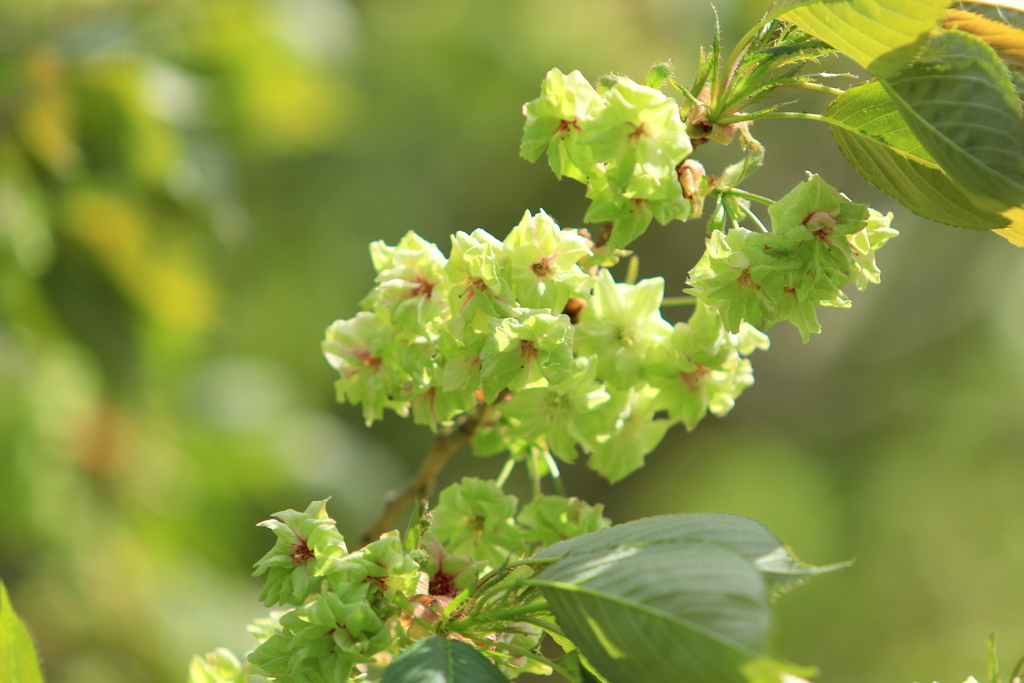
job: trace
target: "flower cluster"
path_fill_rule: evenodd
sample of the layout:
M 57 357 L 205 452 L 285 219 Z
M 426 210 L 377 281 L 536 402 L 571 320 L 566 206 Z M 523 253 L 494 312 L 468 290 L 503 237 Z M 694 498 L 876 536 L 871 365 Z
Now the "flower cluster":
M 509 561 L 515 561 L 544 546 L 609 526 L 611 522 L 602 515 L 603 505 L 592 506 L 574 497 L 537 495 L 517 513 L 518 501 L 516 497 L 504 493 L 495 481 L 465 476 L 461 481 L 451 485 L 441 492 L 430 531 L 444 544 L 446 551 L 478 562 L 477 570 L 493 569 Z M 467 562 L 455 563 L 463 570 Z M 451 555 L 442 561 L 450 561 Z
M 794 323 L 805 340 L 819 329 L 816 306 L 848 307 L 842 288 L 852 282 L 861 288 L 880 279 L 873 253 L 897 232 L 888 227 L 892 218 L 850 201 L 815 175 L 768 208 L 773 229 L 756 232 L 740 227 L 735 216 L 727 232 L 724 220 L 713 224 L 705 254 L 689 273 L 688 285 L 696 307 L 690 321 L 672 326 L 661 315 L 665 281 L 616 282 L 607 267 L 609 251 L 634 239 L 653 219 L 687 218 L 716 184 L 690 156 L 691 144 L 675 102 L 657 90 L 620 77 L 596 90 L 577 71 L 567 75 L 553 69 L 543 81 L 541 97 L 527 104 L 522 154 L 533 161 L 546 151 L 554 172 L 585 181 L 593 202 L 585 218 L 613 223 L 607 247 L 596 248 L 585 231 L 560 228 L 547 213 L 527 214 L 503 241 L 482 230 L 453 235 L 450 256 L 411 231 L 394 247 L 378 242 L 370 246 L 378 283 L 355 318 L 337 321 L 328 329 L 322 350 L 341 376 L 336 384 L 338 400 L 361 405 L 368 425 L 389 409 L 437 429 L 464 413 L 478 413 L 472 446 L 480 456 L 508 451 L 514 461 L 524 461 L 535 479 L 558 470 L 557 461 L 573 463 L 581 450 L 589 455 L 588 465 L 614 483 L 638 468 L 674 423 L 693 429 L 709 412 L 722 417 L 754 379 L 746 356 L 769 345 L 763 332 L 782 320 Z M 760 164 L 760 144 L 743 131 L 752 167 Z M 723 178 L 749 173 L 728 169 Z M 721 195 L 733 205 L 747 200 Z
M 691 201 L 684 194 L 677 169 L 692 151 L 691 141 L 676 101 L 654 88 L 638 84 L 627 78 L 619 78 L 601 94 L 576 70 L 567 75 L 553 68 L 543 80 L 541 96 L 522 107 L 526 120 L 520 155 L 534 162 L 546 151 L 552 169 L 558 177 L 567 176 L 587 184 L 587 196 L 593 201 L 584 220 L 593 223 L 610 221 L 613 225 L 608 247 L 624 247 L 645 231 L 654 218 L 663 225 L 675 219 L 685 220 L 691 217 Z
M 689 292 L 716 309 L 729 330 L 736 333 L 744 321 L 765 330 L 779 322 L 789 321 L 798 329 L 805 343 L 811 334 L 820 332 L 815 306 L 848 307 L 851 303 L 841 288 L 852 281 L 860 290 L 880 278 L 874 258 L 875 251 L 898 233 L 890 227 L 892 214 L 885 216 L 865 206 L 851 202 L 815 175 L 768 208 L 773 223 L 771 232 L 764 233 L 735 228 L 726 233 L 716 229 L 709 238 L 705 254 L 689 273 Z
M 588 241 L 576 231 L 561 229 L 545 212 L 524 217 L 503 242 L 481 230 L 453 235 L 451 256 L 446 259 L 436 247 L 410 232 L 393 248 L 377 242 L 371 248 L 378 283 L 355 318 L 335 322 L 327 331 L 324 353 L 341 375 L 336 385 L 339 399 L 361 404 L 368 425 L 388 408 L 437 429 L 460 414 L 474 411 L 481 402 L 489 406 L 477 429 L 473 445 L 481 456 L 506 451 L 536 471 L 553 471 L 555 460 L 574 462 L 580 449 L 590 454 L 589 465 L 613 482 L 637 469 L 671 424 L 681 421 L 691 430 L 708 411 L 723 416 L 740 392 L 752 383 L 749 363 L 740 357 L 767 346 L 767 339 L 748 325 L 727 331 L 717 313 L 700 308 L 692 323 L 672 326 L 660 314 L 665 282 L 658 277 L 633 284 L 615 282 L 607 269 L 583 270 L 578 262 L 592 254 Z
M 326 500 L 313 502 L 305 512 L 289 510 L 275 514 L 277 518 L 260 523 L 278 535 L 277 543 L 256 565 L 255 575 L 268 574 L 262 598 L 268 607 L 277 604 L 294 606 L 269 625 L 263 624 L 261 643 L 249 656 L 253 675 L 268 676 L 279 682 L 310 683 L 348 683 L 357 665 L 368 663 L 396 642 L 397 616 L 415 593 L 420 577 L 419 564 L 403 549 L 397 531 L 388 532 L 362 549 L 349 553 L 334 523 L 325 513 Z

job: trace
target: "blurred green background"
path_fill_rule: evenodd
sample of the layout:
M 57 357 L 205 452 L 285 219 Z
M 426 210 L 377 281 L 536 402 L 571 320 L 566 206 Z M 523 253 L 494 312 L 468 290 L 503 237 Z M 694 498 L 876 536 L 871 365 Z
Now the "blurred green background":
M 272 542 L 255 524 L 275 511 L 325 497 L 344 534 L 355 534 L 375 515 L 385 492 L 401 485 L 426 450 L 429 432 L 393 417 L 367 431 L 356 408 L 334 405 L 331 372 L 317 348 L 327 324 L 353 315 L 373 276 L 366 243 L 415 230 L 447 249 L 449 233 L 483 227 L 502 237 L 527 209 L 544 208 L 565 226 L 578 226 L 586 206 L 581 186 L 517 158 L 522 103 L 534 97 L 548 68 L 579 69 L 591 80 L 611 70 L 641 78 L 650 64 L 672 57 L 683 80 L 690 79 L 700 44 L 708 44 L 715 16 L 707 3 L 684 0 L 0 0 L 0 574 L 37 637 L 49 683 L 179 683 L 191 656 L 224 644 L 242 653 L 252 645 L 242 626 L 262 612 L 250 566 Z M 1024 651 L 1024 253 L 1001 239 L 920 221 L 859 179 L 842 160 L 826 129 L 810 122 L 759 123 L 753 132 L 768 146 L 767 165 L 746 187 L 778 198 L 813 169 L 854 199 L 896 214 L 901 235 L 880 253 L 884 284 L 853 296 L 854 309 L 822 312 L 823 334 L 804 346 L 789 326 L 772 330 L 773 349 L 753 358 L 757 380 L 725 421 L 708 418 L 693 434 L 673 431 L 640 472 L 611 488 L 582 465 L 567 469 L 568 491 L 605 506 L 615 522 L 658 513 L 715 510 L 751 515 L 767 522 L 809 562 L 857 559 L 852 569 L 820 578 L 781 601 L 775 639 L 779 655 L 823 668 L 822 680 L 855 683 L 958 682 L 984 671 L 984 639 L 998 627 L 1005 669 Z M 678 294 L 703 245 L 702 222 L 653 227 L 637 244 L 642 276 L 665 275 L 670 294 Z M 717 9 L 728 45 L 757 20 L 765 1 L 722 0 Z M 444 474 L 442 484 L 465 474 L 495 475 L 502 463 L 462 453 Z M 703 147 L 698 156 L 713 174 L 737 152 Z M 799 107 L 819 111 L 826 101 L 812 97 Z M 514 476 L 509 488 L 525 494 L 525 482 Z

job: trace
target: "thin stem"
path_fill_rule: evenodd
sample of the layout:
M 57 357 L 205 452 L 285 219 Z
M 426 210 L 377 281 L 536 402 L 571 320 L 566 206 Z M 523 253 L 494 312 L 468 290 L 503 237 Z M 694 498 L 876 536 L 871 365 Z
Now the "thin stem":
M 543 456 L 546 464 L 551 474 L 553 483 L 557 493 L 563 497 L 565 493 L 563 482 L 561 480 L 561 474 L 557 464 L 548 450 L 543 450 Z
M 451 428 L 437 434 L 431 448 L 418 471 L 399 495 L 390 498 L 380 515 L 367 529 L 361 537 L 364 545 L 395 527 L 396 521 L 411 503 L 429 493 L 435 480 L 450 458 L 464 445 L 469 442 L 488 409 L 488 404 L 481 404 L 473 415 L 463 415 L 463 419 Z
M 484 612 L 474 617 L 472 611 L 467 618 L 459 623 L 460 629 L 464 625 L 465 628 L 471 628 L 481 621 L 504 621 L 515 620 L 514 617 L 541 611 L 548 611 L 548 603 L 544 600 L 539 600 L 528 604 L 501 610 L 496 610 Z
M 528 623 L 532 624 L 555 635 L 566 637 L 565 633 L 559 628 L 553 624 L 544 620 L 533 617 L 524 616 L 516 619 L 516 621 Z
M 632 285 L 636 283 L 638 277 L 639 265 L 639 257 L 634 254 L 629 259 L 625 283 Z
M 739 204 L 744 213 L 752 220 L 755 222 L 763 233 L 768 233 L 769 231 L 759 218 L 758 218 L 747 205 Z
M 845 90 L 818 83 L 803 81 L 796 81 L 794 82 L 781 85 L 778 87 L 789 87 L 808 90 L 823 92 L 838 96 L 844 93 Z
M 774 204 L 775 200 L 744 190 L 737 188 L 729 188 L 722 191 L 721 194 L 730 194 L 745 199 L 757 202 L 769 206 Z
M 489 649 L 496 648 L 500 648 L 518 656 L 527 658 L 544 664 L 550 667 L 568 680 L 572 680 L 574 677 L 570 671 L 561 665 L 542 656 L 520 647 L 498 641 L 494 641 L 478 637 L 473 635 L 465 634 L 465 636 L 479 646 Z
M 755 117 L 759 120 L 764 119 L 803 119 L 817 121 L 843 128 L 859 134 L 862 132 L 857 128 L 846 123 L 823 115 L 806 112 L 771 112 Z M 748 116 L 740 115 L 725 118 L 719 121 L 720 124 L 725 125 L 731 123 L 736 123 L 753 119 Z
M 509 458 L 504 465 L 498 477 L 496 482 L 499 488 L 504 486 L 515 466 L 516 461 L 511 458 Z
M 663 307 L 670 306 L 680 306 L 695 305 L 698 300 L 696 297 L 688 296 L 677 296 L 675 297 L 667 297 L 663 298 L 661 306 Z

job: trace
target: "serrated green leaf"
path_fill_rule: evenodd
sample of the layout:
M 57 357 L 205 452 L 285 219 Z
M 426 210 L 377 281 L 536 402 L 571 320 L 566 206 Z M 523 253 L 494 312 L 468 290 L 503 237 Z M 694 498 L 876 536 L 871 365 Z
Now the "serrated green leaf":
M 957 31 L 943 31 L 929 39 L 921 55 L 910 67 L 882 82 L 915 136 L 939 166 L 965 191 L 976 197 L 974 203 L 991 211 L 999 211 L 1024 203 L 1024 117 L 1006 67 L 992 49 L 979 38 Z
M 683 679 L 691 683 L 724 683 L 744 680 L 739 667 L 756 656 L 763 646 L 770 621 L 770 609 L 765 581 L 746 556 L 731 548 L 708 541 L 681 541 L 625 547 L 569 555 L 542 571 L 534 581 L 539 586 L 559 624 L 596 669 L 615 683 L 658 683 Z
M 1018 246 L 1024 246 L 1024 212 L 1019 207 L 997 212 L 981 208 L 939 167 L 910 130 L 905 120 L 880 82 L 872 82 L 850 89 L 836 99 L 824 113 L 827 117 L 839 123 L 830 126 L 837 144 L 851 166 L 868 182 L 892 196 L 917 215 L 944 224 L 975 230 L 991 230 Z
M 432 636 L 417 643 L 394 659 L 384 672 L 381 683 L 507 683 L 507 679 L 501 673 L 488 659 L 466 643 L 450 640 L 437 636 Z
M 687 541 L 709 541 L 729 547 L 747 558 L 752 565 L 764 574 L 771 585 L 777 589 L 800 578 L 835 570 L 845 565 L 812 566 L 798 560 L 769 528 L 757 520 L 741 516 L 723 513 L 686 513 L 651 517 L 613 526 L 553 544 L 533 555 L 536 559 L 564 557 L 622 547 L 641 547 L 649 545 Z
M 773 15 L 784 11 L 783 18 L 796 24 L 802 29 L 839 50 L 866 68 L 873 76 L 884 77 L 894 74 L 912 60 L 921 47 L 929 31 L 937 24 L 950 0 L 917 0 L 913 3 L 902 0 L 834 0 L 803 2 L 799 0 L 784 0 L 777 4 Z
M 990 230 L 1006 226 L 1008 221 L 999 214 L 980 209 L 970 199 L 935 162 L 910 130 L 900 111 L 879 82 L 871 82 L 848 90 L 829 105 L 824 115 L 844 125 L 831 125 L 832 134 L 848 162 L 865 180 L 892 196 L 917 215 L 948 225 L 977 230 Z
M 0 580 L 0 683 L 43 683 L 37 655 L 30 633 L 24 623 L 14 611 L 4 584 Z

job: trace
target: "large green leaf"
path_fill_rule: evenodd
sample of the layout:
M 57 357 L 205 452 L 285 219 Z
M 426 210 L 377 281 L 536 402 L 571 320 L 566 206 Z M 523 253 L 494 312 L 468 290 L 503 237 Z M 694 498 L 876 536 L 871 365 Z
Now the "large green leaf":
M 468 644 L 436 636 L 431 636 L 417 643 L 394 659 L 384 672 L 381 683 L 507 683 L 507 680 L 501 673 L 488 659 Z
M 1000 214 L 980 209 L 935 162 L 911 131 L 896 105 L 880 82 L 872 82 L 849 89 L 830 104 L 824 115 L 844 125 L 830 125 L 833 135 L 840 149 L 853 168 L 867 181 L 890 195 L 919 216 L 952 226 L 980 230 L 987 230 L 1005 227 L 1009 221 Z
M 4 584 L 0 580 L 0 683 L 43 683 L 37 655 L 32 639 L 25 625 L 14 611 Z
M 929 39 L 920 57 L 908 68 L 882 82 L 915 136 L 938 165 L 965 191 L 975 196 L 975 203 L 991 211 L 1001 211 L 1024 203 L 1024 117 L 1006 66 L 983 40 L 959 31 L 942 31 Z
M 711 541 L 722 544 L 739 552 L 763 572 L 774 587 L 811 575 L 833 570 L 846 565 L 813 566 L 799 561 L 767 526 L 751 518 L 723 513 L 689 513 L 650 517 L 596 531 L 556 543 L 536 553 L 535 558 L 565 557 L 569 555 L 609 549 L 621 546 L 639 547 L 651 544 L 684 541 Z
M 771 618 L 766 583 L 747 556 L 729 547 L 709 541 L 675 541 L 570 554 L 545 569 L 535 580 L 562 629 L 599 672 L 613 683 L 659 683 L 682 680 L 691 683 L 724 683 L 744 681 L 740 667 L 758 655 L 764 644 Z
M 789 0 L 777 4 L 777 10 L 785 11 L 784 18 L 796 24 L 805 31 L 829 44 L 864 66 L 873 76 L 884 77 L 896 73 L 915 57 L 930 30 L 936 26 L 950 0 L 821 0 L 807 2 Z M 794 6 L 787 12 L 786 6 Z

